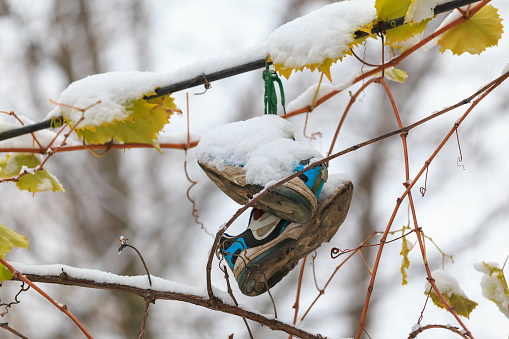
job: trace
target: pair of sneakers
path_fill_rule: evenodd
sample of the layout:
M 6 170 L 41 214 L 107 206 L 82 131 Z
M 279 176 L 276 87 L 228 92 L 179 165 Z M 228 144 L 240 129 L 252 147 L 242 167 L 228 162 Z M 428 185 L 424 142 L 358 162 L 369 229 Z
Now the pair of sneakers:
M 230 267 L 242 293 L 249 296 L 256 296 L 262 294 L 275 285 L 295 267 L 299 260 L 318 248 L 324 242 L 329 241 L 346 218 L 353 192 L 353 184 L 341 174 L 329 176 L 326 165 L 320 165 L 309 170 L 273 190 L 257 202 L 251 212 L 247 229 L 235 237 L 225 233 L 220 240 L 218 250 Z M 247 204 L 255 195 L 263 190 L 263 186 L 251 183 L 246 180 L 246 172 L 243 166 L 224 164 L 218 167 L 198 157 L 198 163 L 208 176 L 222 191 L 239 204 Z M 303 169 L 310 163 L 309 159 L 300 161 L 293 169 L 294 173 Z

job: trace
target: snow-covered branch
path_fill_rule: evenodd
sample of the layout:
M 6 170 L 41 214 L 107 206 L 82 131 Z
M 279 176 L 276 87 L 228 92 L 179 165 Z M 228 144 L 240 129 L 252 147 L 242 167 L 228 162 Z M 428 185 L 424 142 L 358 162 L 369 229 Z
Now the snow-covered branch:
M 159 277 L 151 276 L 152 286 L 150 286 L 146 275 L 134 276 L 122 276 L 111 273 L 90 269 L 84 269 L 60 264 L 46 265 L 30 265 L 19 263 L 9 263 L 32 282 L 46 283 L 109 290 L 134 294 L 151 301 L 160 300 L 171 300 L 180 301 L 204 307 L 213 310 L 235 315 L 248 319 L 275 330 L 279 330 L 303 339 L 312 338 L 323 338 L 318 334 L 313 334 L 281 321 L 270 315 L 265 315 L 242 306 L 236 306 L 227 292 L 214 287 L 214 298 L 209 298 L 206 288 L 189 286 L 163 279 Z

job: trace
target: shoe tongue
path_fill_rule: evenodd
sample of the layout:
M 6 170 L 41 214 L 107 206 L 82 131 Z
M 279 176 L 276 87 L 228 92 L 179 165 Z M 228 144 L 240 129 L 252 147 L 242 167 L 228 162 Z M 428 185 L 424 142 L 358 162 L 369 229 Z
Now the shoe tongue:
M 262 217 L 265 212 L 263 210 L 254 208 L 253 211 L 253 218 L 256 220 L 260 219 L 260 217 Z
M 275 228 L 280 221 L 282 219 L 269 213 L 265 212 L 261 210 L 255 209 L 253 212 L 253 216 L 250 221 L 249 228 L 253 233 L 254 237 L 259 240 L 263 239 L 271 233 Z

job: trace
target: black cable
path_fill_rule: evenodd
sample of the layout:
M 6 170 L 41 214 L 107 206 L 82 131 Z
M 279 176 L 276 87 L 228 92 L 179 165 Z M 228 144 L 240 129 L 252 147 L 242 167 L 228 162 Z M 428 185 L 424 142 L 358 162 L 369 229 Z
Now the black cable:
M 47 119 L 30 125 L 26 125 L 22 127 L 5 131 L 5 132 L 0 133 L 0 141 L 12 138 L 26 134 L 32 133 L 43 129 L 50 128 L 52 123 L 52 119 Z M 60 117 L 58 118 L 62 119 L 64 118 Z
M 199 75 L 192 79 L 162 87 L 155 90 L 156 94 L 151 96 L 145 96 L 146 100 L 162 96 L 204 84 L 208 85 L 211 82 L 234 76 L 265 67 L 266 63 L 266 59 L 260 59 L 213 73 Z M 51 123 L 52 119 L 47 119 L 35 124 L 25 126 L 0 133 L 0 141 L 26 134 L 51 127 Z M 354 32 L 356 39 L 365 37 L 371 35 L 375 35 L 386 30 L 404 25 L 405 18 L 401 17 L 391 20 L 379 22 L 372 30 L 371 34 L 361 31 Z M 471 4 L 480 0 L 456 0 L 436 6 L 434 10 L 435 15 L 447 12 L 456 8 Z M 61 116 L 55 119 L 63 119 Z

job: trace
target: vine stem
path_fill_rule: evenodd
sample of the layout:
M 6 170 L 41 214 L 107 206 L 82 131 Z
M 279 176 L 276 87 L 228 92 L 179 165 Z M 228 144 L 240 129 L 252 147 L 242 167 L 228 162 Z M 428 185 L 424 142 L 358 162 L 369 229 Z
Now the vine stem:
M 2 328 L 10 332 L 20 338 L 24 339 L 28 339 L 29 338 L 25 336 L 19 332 L 8 325 L 8 323 L 0 323 L 0 328 Z
M 80 329 L 86 337 L 92 339 L 92 337 L 83 326 L 68 310 L 66 305 L 61 305 L 57 303 L 57 302 L 41 289 L 26 277 L 20 272 L 13 268 L 10 264 L 0 257 L 0 263 L 5 266 L 8 270 L 12 272 L 14 278 L 23 281 L 35 290 L 50 302 L 61 311 L 67 315 Z
M 356 338 L 359 339 L 362 333 L 365 322 L 370 299 L 373 290 L 376 274 L 380 261 L 385 242 L 400 206 L 404 198 L 408 196 L 413 187 L 420 178 L 426 169 L 453 134 L 458 127 L 470 113 L 477 104 L 509 77 L 509 72 L 506 72 L 488 85 L 484 87 L 477 93 L 481 94 L 479 98 L 475 99 L 465 113 L 461 116 L 430 157 L 424 164 L 419 172 L 411 182 L 407 183 L 405 192 L 397 199 L 397 202 L 380 242 L 380 246 L 378 250 L 373 269 L 373 274 L 370 281 Z M 419 232 L 416 232 L 418 241 L 426 268 L 428 277 L 431 275 L 427 263 L 424 244 Z M 452 309 L 445 300 L 436 287 L 432 278 L 430 283 L 450 312 Z M 455 312 L 451 312 L 458 322 L 467 332 L 468 330 L 464 325 Z
M 418 335 L 426 330 L 436 328 L 448 330 L 457 334 L 463 338 L 468 339 L 470 338 L 465 334 L 463 333 L 456 327 L 451 327 L 450 325 L 434 324 L 429 324 L 431 325 L 427 325 L 423 326 L 416 330 L 410 333 L 408 339 L 412 339 L 417 337 Z
M 135 148 L 155 148 L 152 144 L 134 143 L 127 143 L 123 144 L 109 144 L 87 145 L 65 146 L 60 147 L 52 150 L 53 153 L 74 151 L 85 150 L 113 150 Z M 43 148 L 27 147 L 14 147 L 12 148 L 0 148 L 0 153 L 8 152 L 19 153 L 35 153 L 46 154 L 48 150 Z M 176 149 L 185 150 L 189 148 L 197 147 L 198 141 L 194 141 L 189 143 L 189 145 L 185 144 L 169 143 L 162 143 L 158 146 L 162 149 Z
M 372 78 L 362 85 L 351 98 L 347 106 L 344 111 L 339 123 L 332 140 L 329 150 L 328 154 L 329 156 L 332 152 L 338 136 L 344 122 L 348 113 L 355 102 L 357 98 L 369 85 L 377 80 L 376 78 Z
M 303 321 L 321 296 L 325 294 L 325 290 L 329 285 L 336 274 L 339 270 L 348 260 L 354 256 L 357 251 L 361 248 L 375 235 L 380 232 L 375 231 L 369 236 L 353 251 L 337 266 L 331 275 L 322 289 L 318 291 L 318 294 L 308 308 L 299 321 Z
M 293 325 L 296 325 L 298 315 L 300 300 L 300 296 L 304 271 L 306 262 L 307 260 L 307 256 L 303 258 L 301 265 L 301 269 L 299 274 L 299 278 L 298 282 L 297 289 L 296 299 L 294 304 L 293 307 L 295 310 L 294 314 Z M 289 339 L 293 339 L 293 335 L 289 335 Z

